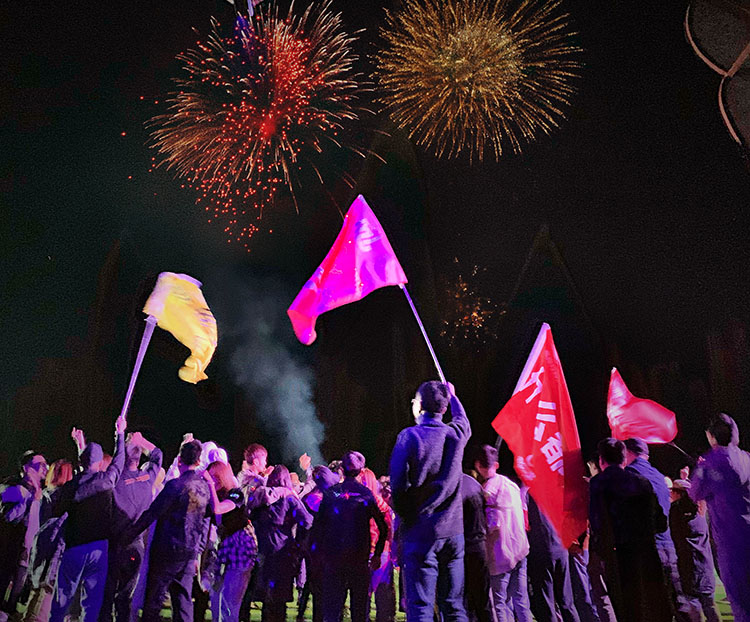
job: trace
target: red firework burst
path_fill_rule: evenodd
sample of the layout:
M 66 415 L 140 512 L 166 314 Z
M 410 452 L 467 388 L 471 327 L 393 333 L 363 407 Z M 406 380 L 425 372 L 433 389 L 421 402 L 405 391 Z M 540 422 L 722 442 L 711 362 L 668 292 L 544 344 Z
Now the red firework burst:
M 180 90 L 172 95 L 169 112 L 151 119 L 153 141 L 165 165 L 199 192 L 198 204 L 203 204 L 210 218 L 223 223 L 229 240 L 244 243 L 258 230 L 257 222 L 282 187 L 288 188 L 296 205 L 295 188 L 299 188 L 299 171 L 309 166 L 323 183 L 322 166 L 326 150 L 347 148 L 361 154 L 357 148 L 342 141 L 342 134 L 363 110 L 357 104 L 357 93 L 364 88 L 353 71 L 352 38 L 343 33 L 341 16 L 330 12 L 330 0 L 310 7 L 299 18 L 290 11 L 286 17 L 279 17 L 276 7 L 268 6 L 251 21 L 238 17 L 232 36 L 221 36 L 219 23 L 212 19 L 212 32 L 208 39 L 179 57 L 189 77 L 175 80 Z

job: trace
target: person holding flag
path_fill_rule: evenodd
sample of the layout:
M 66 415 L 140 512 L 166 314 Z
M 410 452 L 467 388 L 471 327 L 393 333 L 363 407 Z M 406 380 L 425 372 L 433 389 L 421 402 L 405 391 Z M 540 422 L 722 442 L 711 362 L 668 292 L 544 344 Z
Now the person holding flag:
M 461 485 L 464 448 L 471 434 L 471 426 L 452 385 L 429 380 L 421 385 L 412 401 L 412 412 L 417 425 L 401 430 L 391 456 L 390 472 L 393 507 L 401 522 L 400 533 L 402 548 L 401 560 L 406 596 L 408 622 L 433 622 L 434 608 L 436 601 L 444 622 L 467 622 L 463 597 L 464 575 L 464 533 Z M 452 421 L 446 425 L 442 419 L 450 404 Z

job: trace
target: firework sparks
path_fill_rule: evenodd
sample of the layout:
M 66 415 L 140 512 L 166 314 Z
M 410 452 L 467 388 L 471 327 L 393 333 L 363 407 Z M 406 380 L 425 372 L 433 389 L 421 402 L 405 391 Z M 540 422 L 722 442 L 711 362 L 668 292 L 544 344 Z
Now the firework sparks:
M 238 16 L 233 35 L 222 37 L 219 24 L 213 20 L 211 35 L 194 49 L 179 56 L 188 77 L 174 80 L 180 89 L 171 96 L 169 112 L 151 119 L 152 137 L 161 161 L 200 194 L 198 200 L 212 221 L 223 223 L 229 241 L 245 243 L 258 229 L 257 221 L 283 186 L 289 189 L 296 205 L 295 188 L 299 188 L 299 172 L 309 167 L 322 183 L 322 156 L 327 148 L 345 149 L 344 130 L 363 112 L 357 103 L 357 94 L 362 88 L 351 68 L 355 59 L 351 46 L 353 39 L 344 33 L 340 15 L 330 13 L 330 0 L 307 8 L 302 16 L 279 16 L 277 9 L 269 5 L 251 21 Z M 360 153 L 353 145 L 349 149 Z
M 474 285 L 459 273 L 454 281 L 446 281 L 445 292 L 447 303 L 446 309 L 449 316 L 444 319 L 440 334 L 448 340 L 452 347 L 460 343 L 484 344 L 491 339 L 495 339 L 496 335 L 493 324 L 498 315 L 497 306 L 488 298 L 480 295 Z M 470 279 L 474 281 L 482 270 L 476 265 L 472 267 Z M 454 264 L 458 264 L 458 260 L 454 260 Z
M 440 155 L 452 157 L 467 149 L 470 158 L 481 158 L 489 147 L 499 159 L 505 144 L 518 153 L 523 142 L 531 142 L 541 133 L 549 133 L 564 116 L 563 111 L 574 91 L 570 81 L 580 67 L 577 55 L 580 49 L 573 39 L 568 16 L 559 11 L 560 0 L 520 0 L 511 4 L 511 0 L 405 0 L 403 8 L 398 14 L 388 14 L 386 27 L 380 31 L 387 45 L 377 56 L 378 74 L 384 93 L 381 99 L 395 123 L 420 144 Z

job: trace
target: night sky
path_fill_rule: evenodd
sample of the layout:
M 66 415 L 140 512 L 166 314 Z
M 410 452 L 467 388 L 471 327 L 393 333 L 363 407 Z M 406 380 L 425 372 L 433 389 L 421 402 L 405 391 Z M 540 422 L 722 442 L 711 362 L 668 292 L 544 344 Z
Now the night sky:
M 373 145 L 387 162 L 351 160 L 348 169 L 359 185 L 305 186 L 298 215 L 285 194 L 262 221 L 271 232 L 253 237 L 251 253 L 227 244 L 221 228 L 207 223 L 191 192 L 161 168 L 153 172 L 145 122 L 165 110 L 164 100 L 180 67 L 174 56 L 196 43 L 193 27 L 205 35 L 211 15 L 230 23 L 233 7 L 218 0 L 109 3 L 83 1 L 64 3 L 3 2 L 0 6 L 0 256 L 2 260 L 0 391 L 4 437 L 0 460 L 4 474 L 22 450 L 36 446 L 51 459 L 73 452 L 68 430 L 75 424 L 108 446 L 142 328 L 140 309 L 159 271 L 187 272 L 200 280 L 219 324 L 219 345 L 206 382 L 193 388 L 176 378 L 185 350 L 157 329 L 134 399 L 130 422 L 173 454 L 184 431 L 225 443 L 236 462 L 244 445 L 254 439 L 269 444 L 272 461 L 289 460 L 278 421 L 294 421 L 294 402 L 265 405 L 260 383 L 274 384 L 275 368 L 243 388 L 234 371 L 241 360 L 251 369 L 275 364 L 303 369 L 325 432 L 321 452 L 330 460 L 348 448 L 361 448 L 376 470 L 383 471 L 397 431 L 410 424 L 409 401 L 418 383 L 435 373 L 401 292 L 382 289 L 356 305 L 332 312 L 320 320 L 318 342 L 308 349 L 296 342 L 283 311 L 322 259 L 341 226 L 341 210 L 361 191 L 378 215 L 403 266 L 446 373 L 466 405 L 478 441 L 494 441 L 489 422 L 508 399 L 541 322 L 550 321 L 568 381 L 586 455 L 607 431 L 604 409 L 609 369 L 617 364 L 634 394 L 658 400 L 677 412 L 681 432 L 676 442 L 693 453 L 703 449 L 702 426 L 713 411 L 726 408 L 748 432 L 750 379 L 748 292 L 750 165 L 721 122 L 716 102 L 719 79 L 694 55 L 682 32 L 686 2 L 615 3 L 565 0 L 585 52 L 577 91 L 560 130 L 499 161 L 439 160 L 414 145 L 381 114 L 368 123 L 391 134 Z M 497 309 L 483 338 L 452 342 L 439 331 L 452 312 L 444 291 L 460 272 Z M 367 72 L 385 10 L 398 3 L 335 0 L 349 30 L 365 29 L 357 46 Z M 270 341 L 255 341 L 254 317 L 269 326 Z

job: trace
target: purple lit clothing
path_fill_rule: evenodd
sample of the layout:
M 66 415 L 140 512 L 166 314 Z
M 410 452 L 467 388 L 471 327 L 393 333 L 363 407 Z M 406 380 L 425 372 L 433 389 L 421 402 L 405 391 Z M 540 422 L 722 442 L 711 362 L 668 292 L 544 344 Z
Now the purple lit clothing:
M 733 443 L 725 447 L 717 446 L 705 455 L 696 468 L 691 479 L 690 495 L 695 501 L 706 500 L 718 559 L 719 569 L 736 622 L 750 622 L 750 455 Z

